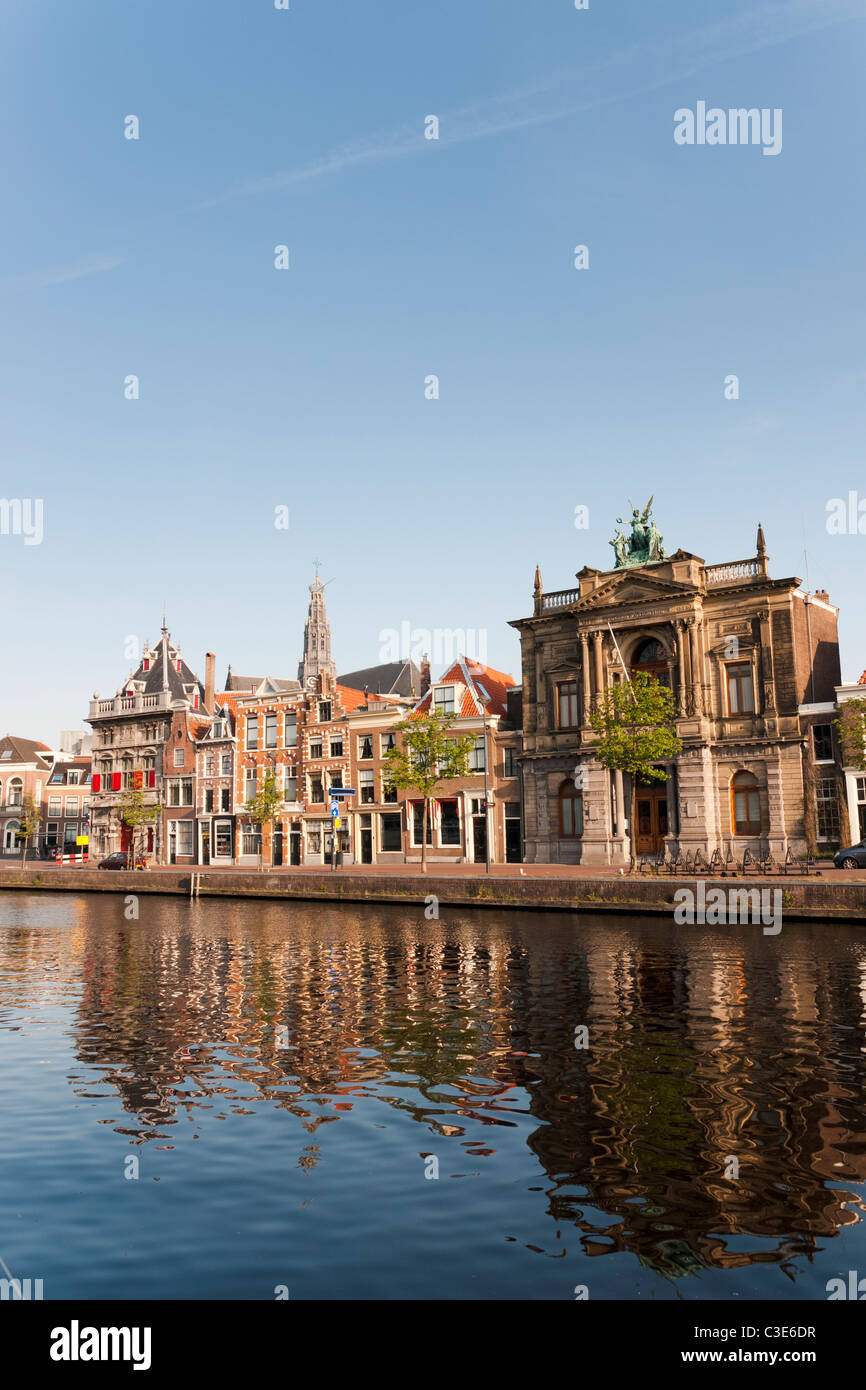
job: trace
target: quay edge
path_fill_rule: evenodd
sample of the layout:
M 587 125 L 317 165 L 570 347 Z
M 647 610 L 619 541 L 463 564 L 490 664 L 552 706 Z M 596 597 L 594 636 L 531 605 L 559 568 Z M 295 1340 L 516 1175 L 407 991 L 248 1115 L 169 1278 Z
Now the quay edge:
M 192 872 L 197 876 L 199 898 L 256 898 L 343 903 L 379 903 L 423 908 L 427 896 L 435 895 L 441 907 L 479 908 L 588 913 L 608 912 L 673 916 L 675 890 L 679 887 L 697 888 L 694 878 L 505 878 L 423 875 L 353 875 L 349 872 L 309 874 L 177 870 L 104 872 L 79 867 L 42 869 L 0 868 L 0 890 L 190 896 Z M 866 883 L 834 882 L 821 878 L 758 878 L 750 879 L 702 879 L 706 889 L 781 889 L 783 915 L 788 920 L 840 921 L 866 925 Z

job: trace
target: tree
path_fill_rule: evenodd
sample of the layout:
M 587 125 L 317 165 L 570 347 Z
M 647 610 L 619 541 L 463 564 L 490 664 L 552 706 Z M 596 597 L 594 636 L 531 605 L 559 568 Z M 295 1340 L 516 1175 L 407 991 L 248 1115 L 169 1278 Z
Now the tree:
M 599 697 L 596 707 L 590 711 L 589 721 L 597 740 L 594 749 L 595 755 L 603 767 L 627 774 L 634 780 L 638 778 L 666 782 L 669 774 L 655 765 L 659 760 L 672 758 L 680 751 L 682 744 L 676 733 L 676 710 L 672 691 L 645 672 L 639 672 L 627 683 L 618 683 L 607 688 Z M 631 860 L 635 859 L 635 842 L 633 816 L 628 816 Z
M 272 769 L 265 773 L 262 786 L 245 804 L 244 810 L 258 826 L 272 824 L 277 818 L 282 806 L 283 798 L 282 792 L 278 789 L 276 774 Z M 261 844 L 259 850 L 261 870 Z
M 28 843 L 34 834 L 38 833 L 42 820 L 41 809 L 32 796 L 28 795 L 24 797 L 19 816 L 19 828 L 17 834 L 22 844 L 22 868 L 25 864 Z
M 143 787 L 135 786 L 128 788 L 117 804 L 118 813 L 121 821 L 130 831 L 130 844 L 127 854 L 127 867 L 136 868 L 137 851 L 137 839 L 139 829 L 155 819 L 163 809 L 159 803 L 146 801 Z
M 855 698 L 842 701 L 839 716 L 834 722 L 839 734 L 842 747 L 843 761 L 845 765 L 860 772 L 866 772 L 866 699 Z
M 395 726 L 395 732 L 400 735 L 400 745 L 389 749 L 384 758 L 385 776 L 388 785 L 399 790 L 416 789 L 423 797 L 421 870 L 426 873 L 427 829 L 430 800 L 441 783 L 467 774 L 469 757 L 475 743 L 475 735 L 456 736 L 450 733 L 457 716 L 436 711 L 432 714 L 410 718 Z

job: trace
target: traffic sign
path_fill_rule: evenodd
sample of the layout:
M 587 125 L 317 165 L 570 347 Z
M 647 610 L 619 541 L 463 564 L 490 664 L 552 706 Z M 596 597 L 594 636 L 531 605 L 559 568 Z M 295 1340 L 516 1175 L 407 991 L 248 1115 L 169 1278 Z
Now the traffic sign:
M 339 817 L 334 820 L 334 826 L 335 830 L 340 830 L 341 826 L 341 821 Z
M 331 798 L 346 797 L 351 797 L 357 794 L 356 789 L 343 787 L 330 787 L 330 793 Z
M 330 809 L 330 814 L 332 818 L 337 818 L 339 815 L 339 806 L 332 805 Z

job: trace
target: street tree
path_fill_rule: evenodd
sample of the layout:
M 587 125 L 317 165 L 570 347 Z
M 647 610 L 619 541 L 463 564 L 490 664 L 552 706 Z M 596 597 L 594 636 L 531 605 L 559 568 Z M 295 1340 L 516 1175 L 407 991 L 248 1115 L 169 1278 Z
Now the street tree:
M 669 774 L 657 765 L 659 761 L 671 759 L 680 751 L 682 744 L 676 732 L 676 709 L 673 695 L 669 688 L 645 672 L 637 672 L 631 680 L 611 685 L 602 692 L 589 716 L 589 722 L 596 736 L 593 752 L 602 766 L 630 776 L 633 788 L 640 780 L 666 782 Z M 635 840 L 633 817 L 628 817 L 631 861 L 635 862 Z

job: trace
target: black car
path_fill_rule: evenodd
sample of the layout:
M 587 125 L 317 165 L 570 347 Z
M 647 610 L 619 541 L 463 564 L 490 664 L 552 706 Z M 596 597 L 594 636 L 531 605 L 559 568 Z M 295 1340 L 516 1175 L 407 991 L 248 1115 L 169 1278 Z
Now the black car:
M 841 849 L 834 855 L 834 867 L 845 869 L 854 869 L 866 867 L 866 838 L 858 844 L 849 848 Z
M 115 870 L 124 870 L 132 866 L 127 863 L 128 857 L 127 852 L 123 851 L 115 851 L 106 858 L 101 861 L 97 864 L 98 869 Z M 136 863 L 136 868 L 145 869 L 145 861 L 143 856 L 137 856 Z

